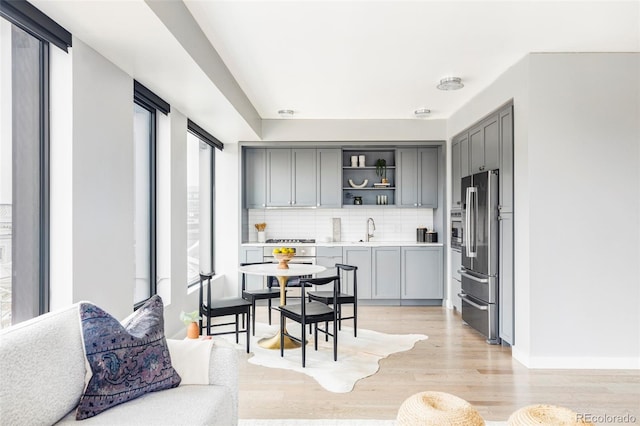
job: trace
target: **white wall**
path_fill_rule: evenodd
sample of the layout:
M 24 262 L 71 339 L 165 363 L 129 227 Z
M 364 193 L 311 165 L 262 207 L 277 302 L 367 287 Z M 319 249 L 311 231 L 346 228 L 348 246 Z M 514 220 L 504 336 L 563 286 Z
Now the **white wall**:
M 73 38 L 73 155 L 70 165 L 73 169 L 73 235 L 73 301 L 89 300 L 98 304 L 117 318 L 123 317 L 132 311 L 134 270 L 133 237 L 133 86 L 131 78 L 81 41 Z
M 64 128 L 52 142 L 53 197 L 56 201 L 56 214 L 52 219 L 52 261 L 57 260 L 53 271 L 69 271 L 52 274 L 52 310 L 82 300 L 92 301 L 117 318 L 123 318 L 133 311 L 134 267 L 134 237 L 133 90 L 133 78 L 115 66 L 80 40 L 73 38 L 71 82 L 65 86 L 72 94 L 66 105 L 72 118 L 72 130 L 68 130 L 68 140 L 63 140 Z M 195 288 L 187 290 L 186 275 L 186 218 L 187 214 L 186 153 L 187 118 L 173 107 L 169 116 L 159 115 L 158 155 L 166 160 L 158 163 L 164 177 L 157 182 L 161 193 L 158 200 L 161 216 L 158 221 L 159 241 L 168 249 L 161 253 L 162 269 L 168 277 L 159 284 L 159 292 L 165 303 L 165 331 L 168 336 L 184 335 L 184 325 L 179 320 L 180 311 L 196 310 L 198 294 Z M 55 230 L 63 229 L 69 223 L 71 228 L 65 236 Z M 70 256 L 60 256 L 67 248 L 72 252 Z M 56 85 L 56 91 L 61 93 L 63 86 Z
M 640 254 L 640 189 L 639 68 L 640 54 L 532 54 L 515 65 L 486 90 L 455 114 L 448 123 L 450 137 L 509 99 L 514 98 L 515 140 L 515 338 L 514 357 L 529 367 L 540 368 L 640 368 L 639 264 Z
M 530 179 L 530 267 L 531 343 L 530 362 L 533 366 L 640 368 L 640 204 L 639 192 L 640 186 L 640 54 L 567 54 L 563 55 L 532 55 L 530 65 L 529 175 Z

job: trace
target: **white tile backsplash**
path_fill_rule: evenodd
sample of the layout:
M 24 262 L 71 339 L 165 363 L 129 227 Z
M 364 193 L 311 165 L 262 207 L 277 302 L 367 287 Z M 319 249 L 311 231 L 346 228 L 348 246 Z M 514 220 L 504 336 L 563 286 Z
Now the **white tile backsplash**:
M 257 223 L 267 223 L 266 232 L 266 238 L 306 238 L 318 241 L 326 241 L 332 237 L 332 218 L 341 218 L 341 229 L 342 241 L 353 241 L 364 240 L 366 235 L 366 224 L 369 217 L 374 219 L 376 227 L 374 234 L 374 241 L 416 241 L 416 228 L 421 227 L 433 228 L 433 209 L 377 208 L 365 208 L 323 209 L 249 209 L 248 233 L 250 242 L 257 242 L 257 231 L 253 225 Z

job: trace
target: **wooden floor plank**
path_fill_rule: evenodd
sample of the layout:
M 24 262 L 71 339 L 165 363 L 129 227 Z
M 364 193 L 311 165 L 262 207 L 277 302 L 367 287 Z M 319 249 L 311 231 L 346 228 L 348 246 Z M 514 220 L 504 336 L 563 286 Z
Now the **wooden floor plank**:
M 512 412 L 526 405 L 541 403 L 561 405 L 583 413 L 615 415 L 632 414 L 640 424 L 640 372 L 631 370 L 530 370 L 514 360 L 508 347 L 487 345 L 482 336 L 463 324 L 458 314 L 440 307 L 392 307 L 364 306 L 359 308 L 359 325 L 363 328 L 389 333 L 422 333 L 429 336 L 429 340 L 417 342 L 413 350 L 392 355 L 381 361 L 378 373 L 359 381 L 351 393 L 337 394 L 325 390 L 312 379 L 303 374 L 253 365 L 245 361 L 251 356 L 241 352 L 239 417 L 245 419 L 294 418 L 329 418 L 394 419 L 403 401 L 415 393 L 428 390 L 452 393 L 472 403 L 486 420 L 506 420 Z M 258 307 L 257 321 L 266 322 L 266 308 Z

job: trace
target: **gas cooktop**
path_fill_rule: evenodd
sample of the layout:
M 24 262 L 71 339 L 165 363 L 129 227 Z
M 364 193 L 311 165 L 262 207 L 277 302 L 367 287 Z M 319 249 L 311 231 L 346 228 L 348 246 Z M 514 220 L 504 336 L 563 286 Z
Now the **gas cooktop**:
M 315 239 L 268 239 L 267 238 L 266 243 L 287 244 L 312 243 L 316 243 Z

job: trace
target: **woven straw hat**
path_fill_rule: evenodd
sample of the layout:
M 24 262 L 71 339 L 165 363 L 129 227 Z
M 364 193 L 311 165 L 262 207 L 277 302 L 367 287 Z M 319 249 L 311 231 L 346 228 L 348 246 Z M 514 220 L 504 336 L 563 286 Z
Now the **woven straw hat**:
M 578 419 L 578 414 L 567 408 L 543 404 L 524 407 L 516 411 L 508 418 L 508 426 L 520 426 L 543 425 L 556 426 L 567 425 L 592 425 L 594 424 Z
M 396 426 L 426 426 L 430 425 L 447 426 L 484 426 L 485 422 L 476 409 L 468 402 L 454 395 L 442 392 L 422 392 L 413 395 L 404 401 L 400 408 L 398 413 Z

